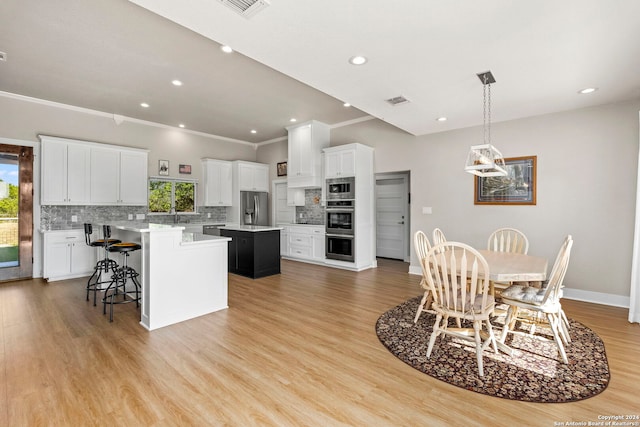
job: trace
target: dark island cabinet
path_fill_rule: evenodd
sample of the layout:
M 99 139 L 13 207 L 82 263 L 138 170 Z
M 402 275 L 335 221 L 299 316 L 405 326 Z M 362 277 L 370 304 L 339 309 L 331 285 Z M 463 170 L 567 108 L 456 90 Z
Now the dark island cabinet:
M 233 239 L 229 242 L 228 259 L 228 266 L 229 272 L 252 278 L 258 278 L 276 274 L 280 274 L 280 230 L 256 231 L 258 232 L 221 229 L 221 235 Z

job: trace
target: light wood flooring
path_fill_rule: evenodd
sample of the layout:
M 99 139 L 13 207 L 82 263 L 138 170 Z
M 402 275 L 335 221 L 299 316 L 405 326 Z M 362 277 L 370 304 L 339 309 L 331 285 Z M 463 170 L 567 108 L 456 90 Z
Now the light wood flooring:
M 84 299 L 84 279 L 50 283 L 34 280 L 0 284 L 0 426 L 85 426 L 89 425 L 128 426 L 257 426 L 553 426 L 557 423 L 598 421 L 598 416 L 640 414 L 640 325 L 627 323 L 627 309 L 564 300 L 566 314 L 590 327 L 604 340 L 612 376 L 608 390 L 586 401 L 561 404 L 524 403 L 485 396 L 443 383 L 419 372 L 392 356 L 379 342 L 375 332 L 375 322 L 384 311 L 420 293 L 417 276 L 407 274 L 408 264 L 380 259 L 379 268 L 357 273 L 283 260 L 281 275 L 255 280 L 229 275 L 229 309 L 151 332 L 138 325 L 139 313 L 132 304 L 116 307 L 114 323 L 110 324 L 99 308 Z

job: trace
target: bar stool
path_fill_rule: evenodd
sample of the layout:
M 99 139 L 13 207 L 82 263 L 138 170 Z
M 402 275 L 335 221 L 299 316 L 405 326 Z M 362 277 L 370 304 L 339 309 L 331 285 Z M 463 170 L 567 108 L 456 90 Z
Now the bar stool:
M 91 242 L 91 236 L 93 231 L 92 224 L 88 223 L 84 223 L 85 242 L 88 246 L 96 248 L 103 248 L 103 255 L 102 259 L 98 260 L 94 268 L 93 274 L 89 277 L 86 288 L 86 300 L 89 301 L 90 292 L 93 292 L 93 305 L 96 306 L 96 295 L 98 291 L 104 290 L 101 285 L 106 283 L 110 283 L 111 279 L 103 280 L 102 277 L 103 273 L 108 274 L 110 270 L 115 271 L 118 265 L 115 261 L 109 258 L 109 253 L 106 249 L 110 244 L 119 243 L 120 240 L 110 238 L 110 228 L 109 233 L 104 235 L 103 239 L 97 239 Z
M 135 302 L 137 307 L 139 307 L 140 295 L 140 284 L 138 280 L 139 273 L 133 268 L 128 266 L 129 253 L 136 251 L 141 249 L 141 245 L 133 242 L 121 242 L 107 246 L 106 250 L 111 253 L 120 253 L 122 256 L 122 261 L 119 267 L 115 270 L 109 285 L 105 290 L 104 296 L 102 300 L 103 304 L 103 314 L 106 314 L 106 307 L 109 303 L 110 309 L 109 320 L 113 323 L 113 305 Z M 136 289 L 127 291 L 126 285 L 130 278 Z

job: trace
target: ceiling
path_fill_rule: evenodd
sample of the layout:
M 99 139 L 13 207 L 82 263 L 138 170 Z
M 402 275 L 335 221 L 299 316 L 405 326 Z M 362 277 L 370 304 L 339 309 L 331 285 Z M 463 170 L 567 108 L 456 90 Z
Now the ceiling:
M 183 123 L 186 130 L 254 143 L 283 139 L 292 117 L 300 122 L 313 119 L 333 125 L 376 117 L 415 136 L 482 124 L 482 84 L 475 74 L 491 70 L 497 81 L 492 86 L 492 122 L 640 98 L 640 3 L 636 0 L 541 0 L 534 2 L 450 0 L 366 0 L 270 0 L 270 5 L 247 20 L 217 0 L 55 0 L 3 0 L 0 4 L 0 49 L 8 59 L 0 63 L 0 89 L 5 95 L 16 94 L 172 126 Z M 347 63 L 353 55 L 365 55 L 369 62 L 358 67 Z M 393 107 L 384 100 L 402 95 L 411 102 Z M 588 86 L 599 90 L 586 96 L 577 92 Z M 236 52 L 229 54 L 220 51 L 220 44 L 230 45 Z M 174 78 L 184 82 L 179 88 L 170 84 Z

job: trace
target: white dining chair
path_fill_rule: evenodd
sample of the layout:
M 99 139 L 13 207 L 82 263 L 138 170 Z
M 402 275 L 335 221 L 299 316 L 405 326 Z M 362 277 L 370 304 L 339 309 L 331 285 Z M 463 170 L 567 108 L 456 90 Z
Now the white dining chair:
M 526 254 L 528 253 L 529 243 L 525 234 L 518 230 L 513 228 L 500 228 L 492 233 L 489 238 L 487 249 L 494 251 Z
M 568 322 L 561 305 L 563 282 L 568 267 L 573 241 L 570 234 L 562 244 L 547 282 L 540 288 L 523 285 L 512 285 L 501 292 L 502 302 L 509 305 L 503 330 L 499 341 L 504 343 L 508 333 L 514 333 L 514 328 L 517 320 L 526 320 L 520 313 L 522 309 L 536 314 L 540 313 L 546 316 L 560 355 L 564 363 L 568 363 L 566 352 L 563 346 L 571 341 L 569 333 Z
M 447 241 L 446 237 L 442 230 L 439 228 L 435 228 L 433 231 L 432 235 L 432 239 L 433 243 L 434 246 L 440 243 L 445 242 Z
M 478 251 L 463 243 L 455 242 L 443 242 L 432 247 L 425 261 L 425 265 L 430 269 L 425 278 L 433 293 L 432 309 L 436 312 L 436 317 L 430 337 L 426 357 L 430 357 L 437 338 L 441 335 L 449 335 L 457 338 L 474 342 L 479 375 L 484 377 L 483 360 L 483 352 L 490 344 L 497 354 L 497 343 L 490 320 L 495 304 L 495 300 L 489 292 L 489 267 L 485 259 Z M 460 328 L 460 321 L 467 321 L 473 323 L 473 328 Z M 456 318 L 458 327 L 449 327 L 448 323 L 449 318 Z
M 425 233 L 422 231 L 417 231 L 414 236 L 414 245 L 415 251 L 421 266 L 423 276 L 420 283 L 421 288 L 424 290 L 424 295 L 419 305 L 414 320 L 416 324 L 422 312 L 430 309 L 432 298 L 432 294 L 424 275 L 428 274 L 428 267 L 426 270 L 424 262 L 431 247 L 429 240 Z

